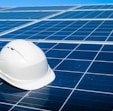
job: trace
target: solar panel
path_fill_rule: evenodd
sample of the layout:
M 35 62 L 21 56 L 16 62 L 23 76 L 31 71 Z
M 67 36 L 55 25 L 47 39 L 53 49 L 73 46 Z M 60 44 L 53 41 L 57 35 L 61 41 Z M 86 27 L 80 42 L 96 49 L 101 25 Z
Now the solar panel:
M 39 23 L 31 25 L 32 26 L 26 27 L 21 29 L 8 34 L 0 37 L 3 38 L 10 38 L 27 39 L 36 39 L 53 40 L 74 40 L 95 41 L 105 41 L 108 36 L 110 36 L 109 37 L 108 41 L 112 41 L 113 36 L 112 32 L 113 26 L 113 21 L 105 20 L 107 21 L 98 20 L 100 21 L 68 21 L 64 20 L 66 21 L 43 21 Z
M 55 13 L 56 12 L 10 12 L 2 11 L 1 13 L 0 11 L 0 16 L 1 14 L 0 19 L 40 19 L 44 17 L 48 16 Z
M 44 50 L 50 65 L 54 70 L 56 75 L 56 80 L 47 86 L 38 90 L 30 91 L 25 91 L 12 87 L 8 84 L 1 80 L 0 91 L 0 105 L 1 103 L 0 109 L 7 110 L 40 110 L 52 110 L 56 111 L 60 110 L 64 111 L 73 110 L 71 111 L 80 110 L 91 110 L 95 111 L 112 110 L 112 99 L 113 101 L 112 94 L 113 94 L 112 87 L 113 89 L 112 80 L 112 73 L 113 69 L 111 68 L 113 64 L 112 60 L 109 61 L 107 57 L 101 58 L 103 53 L 104 54 L 112 54 L 112 52 L 107 50 L 108 51 L 104 50 L 109 47 L 113 48 L 113 46 L 111 45 L 105 45 L 79 44 L 53 43 L 34 43 Z M 7 43 L 2 42 L 0 47 L 2 47 Z
M 23 90 L 13 87 L 1 79 L 0 80 L 0 111 L 48 111 L 96 111 L 112 111 L 113 109 L 113 57 L 113 42 L 113 12 L 112 14 L 113 4 L 108 5 L 86 5 L 64 6 L 50 6 L 28 7 L 15 7 L 7 8 L 6 7 L 7 11 L 0 11 L 0 28 L 0 34 L 0 51 L 4 45 L 8 43 L 7 41 L 15 39 L 24 39 L 32 41 L 43 50 L 47 58 L 48 63 L 55 73 L 56 77 L 54 81 L 48 85 L 40 89 L 27 91 Z
M 11 29 L 22 25 L 28 23 L 27 21 L 0 21 L 0 33 L 5 32 L 3 31 L 11 30 Z
M 76 9 L 113 9 L 113 5 L 87 5 L 85 6 L 86 5 L 82 6 Z
M 113 11 L 101 11 L 95 10 L 97 11 L 93 10 L 95 11 L 74 11 L 66 12 L 60 15 L 53 17 L 53 19 L 69 19 L 82 18 L 113 18 Z
M 7 10 L 12 11 L 17 11 L 24 10 L 22 11 L 31 10 L 33 11 L 34 9 L 34 11 L 39 10 L 65 10 L 70 8 L 74 6 L 39 6 L 37 7 L 17 7 L 9 9 Z

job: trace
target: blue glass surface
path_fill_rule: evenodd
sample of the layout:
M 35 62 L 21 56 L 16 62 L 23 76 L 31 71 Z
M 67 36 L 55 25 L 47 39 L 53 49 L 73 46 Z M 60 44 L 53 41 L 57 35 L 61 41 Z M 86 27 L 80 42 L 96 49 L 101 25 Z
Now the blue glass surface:
M 38 43 L 37 46 L 39 46 L 41 48 L 48 49 L 46 48 L 51 48 L 56 44 L 54 43 Z
M 52 49 L 61 49 L 70 50 L 74 49 L 77 45 L 78 44 L 71 44 L 61 43 L 63 44 L 58 44 Z
M 25 21 L 0 21 L 0 33 L 11 29 L 17 27 L 21 25 L 23 25 L 29 22 Z
M 37 7 L 19 7 L 8 9 L 8 10 L 12 11 L 25 10 L 23 11 L 28 10 L 64 10 L 74 7 L 72 6 L 39 6 Z
M 6 83 L 2 83 L 4 84 L 0 85 L 0 102 L 8 103 L 15 104 L 26 94 L 26 91 L 15 88 L 10 85 Z
M 88 111 L 88 110 L 95 111 L 111 111 L 113 104 L 113 89 L 112 81 L 113 77 L 112 76 L 113 72 L 112 53 L 113 46 L 111 45 L 104 45 L 103 49 L 99 53 L 96 60 L 95 60 L 91 66 L 90 65 L 90 64 L 95 56 L 102 46 L 103 45 L 86 44 L 82 44 L 56 43 L 41 43 L 33 42 L 43 50 L 47 56 L 48 63 L 53 70 L 54 70 L 56 77 L 54 81 L 45 87 L 35 90 L 29 92 L 29 91 L 22 90 L 15 88 L 4 81 L 0 79 L 0 101 L 0 105 L 1 111 L 7 110 L 5 111 L 7 111 L 13 107 L 12 111 L 28 111 L 32 110 L 34 111 L 47 110 L 58 111 L 61 107 L 64 103 L 62 111 L 76 111 L 74 110 L 81 111 L 83 110 Z M 1 48 L 8 42 L 0 42 L 0 46 Z M 69 98 L 69 94 L 71 94 L 71 91 L 75 91 L 74 92 Z M 66 102 L 67 97 L 70 99 Z M 88 72 L 84 72 L 88 69 L 89 68 Z M 101 74 L 96 74 L 94 73 L 103 73 Z M 103 93 L 100 93 L 95 91 L 99 91 Z M 76 88 L 77 84 L 78 84 L 77 90 Z M 86 73 L 85 77 L 83 74 Z M 110 94 L 105 94 L 108 92 Z M 18 104 L 15 106 L 13 105 Z M 93 91 L 95 92 L 90 92 Z M 66 103 L 65 105 L 64 102 Z
M 110 9 L 108 8 L 112 9 L 113 8 L 112 5 L 84 5 L 86 6 L 82 6 L 76 9 Z
M 101 52 L 100 52 L 96 59 L 96 60 L 109 61 L 113 61 L 113 53 Z
M 56 86 L 65 87 L 72 88 L 76 86 L 74 85 L 76 85 L 78 81 L 81 77 L 83 74 L 83 73 L 69 72 L 61 71 L 63 72 L 59 71 L 55 71 L 56 77 L 56 79 L 49 85 Z
M 0 37 L 3 38 L 8 38 L 25 39 L 33 39 L 56 40 L 74 40 L 95 41 L 105 41 L 107 37 L 109 41 L 112 36 L 113 35 L 109 36 L 113 28 L 113 21 L 103 21 L 99 20 L 101 21 L 61 21 L 43 21 L 32 25 L 18 30 L 10 33 L 6 35 Z
M 97 91 L 109 92 L 113 92 L 112 88 L 113 90 L 113 76 L 101 75 L 86 74 L 84 78 L 81 82 L 77 88 L 78 89 L 83 89 Z
M 88 71 L 88 72 L 97 73 L 110 74 L 112 75 L 113 73 L 113 63 L 105 62 L 94 62 Z
M 0 16 L 1 14 L 0 19 L 39 19 L 50 15 L 56 13 L 54 12 L 0 12 Z
M 113 45 L 104 45 L 104 48 L 103 46 L 102 51 L 113 51 Z
M 28 107 L 28 108 L 23 106 L 19 106 L 19 104 L 17 107 L 16 105 L 12 111 L 32 111 L 30 110 L 35 111 L 42 111 L 37 109 L 39 108 L 34 109 L 36 108 L 32 108 Z
M 65 60 L 55 69 L 59 70 L 63 70 L 72 71 L 77 71 L 84 72 L 86 70 L 90 63 L 89 61 L 85 61 L 73 60 Z
M 0 104 L 0 111 L 7 111 L 13 106 L 5 104 Z
M 31 107 L 38 108 L 46 109 L 47 110 L 51 110 L 58 111 L 58 110 L 61 106 L 69 94 L 70 92 L 70 90 L 63 89 L 51 88 L 44 88 L 37 90 L 33 91 L 20 102 L 19 105 Z
M 87 92 L 75 91 L 65 106 L 62 111 L 71 111 L 69 110 L 73 111 L 77 111 L 75 110 L 80 111 L 111 111 L 113 108 L 113 96 L 111 95 L 103 94 L 93 93 Z
M 68 19 L 81 18 L 113 18 L 112 13 L 112 11 L 98 11 L 97 10 L 95 11 L 96 10 L 92 11 L 87 10 L 89 11 L 74 11 L 66 12 L 60 15 L 54 17 L 51 19 Z
M 48 58 L 48 64 L 49 64 L 51 68 L 53 68 L 61 62 L 61 59 Z
M 82 44 L 76 49 L 79 50 L 85 50 L 98 51 L 101 47 L 101 45 L 88 44 Z
M 69 55 L 68 58 L 76 59 L 80 59 L 93 60 L 94 56 L 95 58 L 96 52 L 89 52 L 83 51 L 85 52 L 81 51 L 75 51 Z
M 50 51 L 46 53 L 47 58 L 48 57 L 61 58 L 65 58 L 70 52 L 71 51 L 59 50 L 50 50 Z

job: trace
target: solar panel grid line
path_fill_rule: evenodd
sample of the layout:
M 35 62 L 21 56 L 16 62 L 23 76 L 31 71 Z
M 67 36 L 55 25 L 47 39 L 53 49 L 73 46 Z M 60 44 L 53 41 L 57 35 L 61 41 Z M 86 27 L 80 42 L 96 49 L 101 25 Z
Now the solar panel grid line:
M 64 87 L 56 86 L 52 85 L 48 85 L 45 87 L 54 88 L 59 88 L 57 89 L 61 88 L 60 89 L 72 90 L 74 88 Z
M 113 21 L 113 18 L 72 18 L 64 19 L 65 18 L 57 19 L 59 18 L 55 19 L 51 18 L 52 19 L 48 19 L 48 21 L 77 21 L 79 19 L 79 21 L 96 21 L 94 20 L 99 21 L 105 21 L 106 19 L 106 21 L 110 20 L 108 21 Z
M 0 104 L 5 105 L 13 106 L 12 105 L 14 104 L 5 102 L 0 102 Z
M 109 92 L 98 91 L 92 90 L 80 89 L 76 89 L 76 91 L 80 91 L 87 92 L 96 93 L 109 95 L 113 95 L 113 93 Z
M 95 62 L 99 62 L 108 63 L 113 63 L 113 61 L 101 60 L 95 60 Z
M 113 95 L 113 93 L 111 92 L 99 91 L 95 90 L 97 91 L 93 90 L 90 90 L 77 88 L 77 89 L 74 90 L 77 91 L 81 91 L 90 92 L 102 94 L 106 94 Z M 46 87 L 50 87 L 63 89 L 73 90 L 73 88 L 65 87 L 53 86 L 49 85 Z M 105 74 L 104 76 L 106 76 Z
M 96 73 L 90 72 L 92 73 L 88 72 L 87 73 L 89 76 L 90 74 L 93 75 L 97 75 L 104 76 L 108 76 L 113 77 L 113 75 L 112 74 L 102 73 Z
M 85 72 L 83 71 L 77 71 L 65 70 L 55 69 L 55 71 L 63 72 L 72 73 L 78 73 L 83 74 Z M 98 73 L 97 75 L 99 75 Z M 69 88 L 68 86 L 67 88 Z M 96 75 L 96 74 L 95 73 L 95 75 Z M 53 85 L 52 84 L 52 86 L 53 86 Z M 72 89 L 73 89 L 73 88 L 72 87 Z
M 27 96 L 29 95 L 30 92 L 31 94 L 31 90 L 27 92 L 20 100 L 16 102 L 17 103 L 13 105 L 8 111 L 12 111 L 15 107 L 16 106 Z
M 70 58 L 66 58 L 66 60 L 74 60 L 85 61 L 89 61 L 90 62 L 92 60 L 84 59 L 76 59 Z M 49 59 L 58 59 L 55 57 L 46 57 Z M 98 62 L 109 62 L 107 61 L 95 60 Z M 64 58 L 62 57 L 63 58 L 57 58 L 61 60 Z M 110 63 L 112 63 L 111 61 Z M 45 51 L 45 53 L 46 53 L 46 52 Z
M 113 45 L 113 42 L 111 41 L 88 41 L 74 40 L 68 40 L 70 41 L 66 40 L 46 40 L 46 41 L 42 39 L 34 40 L 35 39 L 30 39 L 30 41 L 34 42 L 47 43 L 61 43 L 74 44 L 93 44 L 104 45 L 102 44 L 109 45 Z M 28 40 L 27 38 L 26 40 Z M 4 40 L 4 39 L 3 38 L 3 40 Z

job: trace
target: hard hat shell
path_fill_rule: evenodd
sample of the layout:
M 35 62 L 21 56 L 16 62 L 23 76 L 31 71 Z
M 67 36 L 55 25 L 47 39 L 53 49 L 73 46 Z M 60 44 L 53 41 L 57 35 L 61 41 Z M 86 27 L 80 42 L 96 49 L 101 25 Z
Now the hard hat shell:
M 32 42 L 23 40 L 19 39 L 21 40 L 14 40 L 10 42 L 5 46 L 3 48 L 1 51 L 0 58 L 0 71 L 1 69 L 0 77 L 7 82 L 16 87 L 27 90 L 32 90 L 40 88 L 48 84 L 54 80 L 55 76 L 54 72 L 52 70 L 48 64 L 46 57 L 42 50 L 34 44 Z

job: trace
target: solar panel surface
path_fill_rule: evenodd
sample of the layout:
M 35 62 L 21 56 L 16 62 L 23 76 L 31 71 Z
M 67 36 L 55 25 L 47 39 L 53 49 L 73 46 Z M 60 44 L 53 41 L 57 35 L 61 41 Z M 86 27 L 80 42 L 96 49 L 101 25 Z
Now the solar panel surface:
M 55 72 L 56 76 L 56 80 L 47 86 L 38 90 L 30 91 L 25 91 L 12 87 L 8 84 L 1 80 L 0 91 L 0 101 L 1 105 L 0 108 L 4 110 L 14 110 L 14 111 L 23 109 L 24 110 L 45 110 L 43 109 L 57 111 L 61 109 L 64 111 L 71 110 L 73 111 L 78 110 L 89 110 L 96 111 L 94 110 L 101 111 L 107 111 L 112 110 L 112 102 L 113 98 L 112 97 L 113 93 L 112 89 L 113 87 L 112 82 L 112 75 L 113 69 L 111 68 L 113 65 L 113 59 L 108 60 L 110 59 L 106 58 L 106 56 L 102 56 L 102 54 L 108 54 L 108 56 L 112 55 L 112 51 L 106 51 L 104 50 L 108 47 L 112 47 L 113 49 L 113 46 L 106 45 L 78 44 L 74 44 L 58 43 L 60 44 L 52 43 L 37 43 L 38 46 L 43 49 L 48 59 L 48 62 Z M 1 48 L 7 42 L 1 42 Z M 100 58 L 103 57 L 105 58 Z M 105 107 L 100 107 L 103 106 Z
M 68 6 L 32 7 L 20 7 L 7 9 L 15 12 L 11 12 L 4 11 L 3 13 L 10 13 L 6 16 L 0 16 L 3 21 L 0 22 L 1 29 L 0 38 L 0 51 L 7 42 L 6 40 L 21 39 L 26 39 L 32 41 L 43 50 L 47 57 L 48 62 L 51 67 L 55 72 L 56 78 L 52 83 L 40 89 L 31 91 L 26 91 L 15 88 L 11 86 L 0 78 L 0 111 L 47 111 L 83 111 L 112 111 L 113 109 L 113 56 L 113 47 L 112 43 L 113 39 L 113 26 L 112 11 L 113 5 L 82 5 L 78 6 Z M 31 21 L 27 23 L 28 15 L 23 10 L 33 10 L 29 13 L 34 13 L 38 15 L 34 21 L 34 16 L 31 15 Z M 21 17 L 18 13 L 24 13 L 25 15 Z M 15 13 L 14 18 L 9 14 Z M 16 12 L 16 11 L 22 10 L 23 12 Z M 42 20 L 40 16 L 45 16 Z M 37 10 L 42 10 L 42 12 L 38 12 Z M 51 11 L 55 9 L 57 11 Z M 43 15 L 44 10 L 46 10 Z M 45 12 L 48 14 L 46 16 Z M 85 44 L 81 42 L 86 42 Z M 79 41 L 79 43 L 76 42 Z
M 13 38 L 24 39 L 36 39 L 53 40 L 74 40 L 95 41 L 105 41 L 107 37 L 109 39 L 106 41 L 113 41 L 113 36 L 112 32 L 113 28 L 113 21 L 108 21 L 110 20 L 105 21 L 101 20 L 97 21 L 98 20 L 93 21 L 89 20 L 91 21 L 85 20 L 87 21 L 68 21 L 64 20 L 66 21 L 43 21 L 32 25 L 15 31 L 3 36 L 0 37 L 3 38 Z
M 7 10 L 12 11 L 16 11 L 25 10 L 23 11 L 28 10 L 35 10 L 33 11 L 38 10 L 65 10 L 73 7 L 75 6 L 40 6 L 38 7 L 19 7 L 13 8 L 13 7 L 10 9 Z
M 0 12 L 0 16 L 1 14 L 0 19 L 40 19 L 44 17 L 48 16 L 54 13 L 55 12 L 7 12 L 5 11 L 3 12 L 4 11 Z
M 87 6 L 82 6 L 76 9 L 113 9 L 113 5 L 85 5 Z
M 0 33 L 5 32 L 3 31 L 11 30 L 11 29 L 22 25 L 28 23 L 27 21 L 0 21 Z

